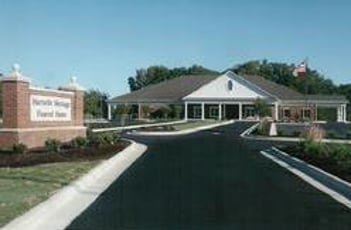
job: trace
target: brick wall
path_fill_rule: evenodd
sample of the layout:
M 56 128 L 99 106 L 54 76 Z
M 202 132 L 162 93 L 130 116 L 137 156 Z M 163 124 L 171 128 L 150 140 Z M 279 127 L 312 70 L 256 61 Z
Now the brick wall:
M 0 147 L 11 147 L 13 144 L 20 143 L 26 144 L 30 148 L 44 145 L 45 141 L 49 138 L 60 140 L 62 142 L 67 142 L 76 137 L 80 136 L 85 137 L 86 135 L 86 129 L 84 126 L 84 91 L 72 89 L 65 91 L 48 90 L 35 88 L 31 88 L 29 82 L 24 80 L 13 78 L 9 78 L 2 81 L 3 93 L 3 127 L 0 131 Z M 71 121 L 31 121 L 30 106 L 30 95 L 50 96 L 63 98 L 67 98 L 71 100 Z

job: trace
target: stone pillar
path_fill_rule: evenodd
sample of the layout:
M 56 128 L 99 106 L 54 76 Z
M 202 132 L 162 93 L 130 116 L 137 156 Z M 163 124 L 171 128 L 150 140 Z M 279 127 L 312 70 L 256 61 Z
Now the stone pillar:
M 19 65 L 15 64 L 10 75 L 6 77 L 2 78 L 2 97 L 3 121 L 3 128 L 27 128 L 29 124 L 30 111 L 29 104 L 29 94 L 30 79 L 24 76 L 20 73 L 20 69 Z
M 205 103 L 201 103 L 201 120 L 205 120 Z
M 77 81 L 77 79 L 74 75 L 73 77 L 72 75 L 71 80 L 67 87 L 63 87 L 66 91 L 70 91 L 74 93 L 73 105 L 73 109 L 72 107 L 74 114 L 73 113 L 74 124 L 76 126 L 84 126 L 84 95 L 85 89 L 78 84 Z

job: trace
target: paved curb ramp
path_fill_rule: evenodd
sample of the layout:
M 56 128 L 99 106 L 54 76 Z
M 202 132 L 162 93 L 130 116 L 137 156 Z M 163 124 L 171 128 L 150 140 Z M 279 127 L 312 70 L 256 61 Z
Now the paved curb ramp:
M 23 215 L 18 217 L 2 228 L 4 230 L 56 230 L 65 228 L 80 214 L 92 203 L 93 203 L 100 194 L 107 189 L 109 185 L 113 182 L 146 151 L 147 147 L 144 145 L 132 141 L 131 145 L 111 158 L 103 162 L 88 173 L 79 179 L 66 186 L 60 190 L 54 195 L 47 200 L 34 207 Z

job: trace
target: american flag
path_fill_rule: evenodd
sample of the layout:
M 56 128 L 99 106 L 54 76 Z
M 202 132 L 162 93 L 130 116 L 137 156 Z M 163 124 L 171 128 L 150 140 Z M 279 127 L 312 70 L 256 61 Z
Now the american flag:
M 304 77 L 306 74 L 307 66 L 307 62 L 306 60 L 304 61 L 295 67 L 294 72 L 293 70 L 293 75 L 296 77 Z

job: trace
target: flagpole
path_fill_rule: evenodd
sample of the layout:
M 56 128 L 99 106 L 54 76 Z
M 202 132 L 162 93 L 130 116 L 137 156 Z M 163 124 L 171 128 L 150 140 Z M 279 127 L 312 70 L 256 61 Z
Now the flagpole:
M 308 59 L 306 56 L 305 62 L 305 66 L 306 70 L 304 78 L 305 78 L 305 93 L 304 91 L 305 95 L 304 94 L 305 98 L 305 108 L 303 110 L 303 118 L 305 121 L 305 109 L 307 109 L 308 105 L 308 100 L 307 96 L 308 92 L 307 75 L 308 63 Z

